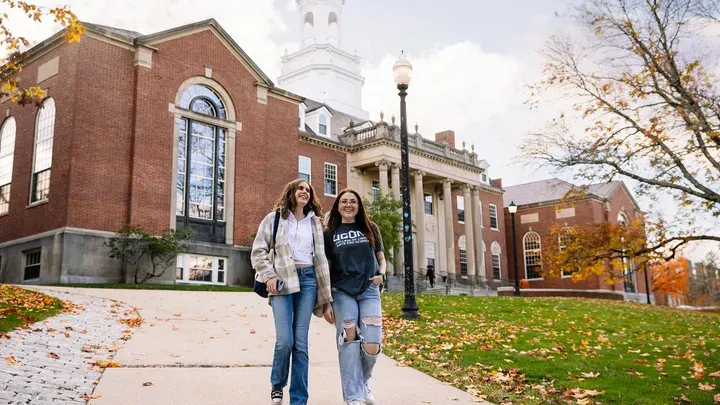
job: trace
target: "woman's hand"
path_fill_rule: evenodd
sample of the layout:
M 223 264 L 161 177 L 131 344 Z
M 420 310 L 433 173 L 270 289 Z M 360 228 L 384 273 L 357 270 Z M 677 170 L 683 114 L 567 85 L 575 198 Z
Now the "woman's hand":
M 268 291 L 272 294 L 278 294 L 279 292 L 277 288 L 277 286 L 279 279 L 278 277 L 273 277 L 266 282 L 266 284 Z
M 334 317 L 334 313 L 331 304 L 324 304 L 324 308 L 323 313 L 325 319 L 328 323 L 333 324 L 335 323 Z
M 373 277 L 368 280 L 371 280 L 374 285 L 378 286 L 382 284 L 383 282 L 383 275 L 377 275 Z

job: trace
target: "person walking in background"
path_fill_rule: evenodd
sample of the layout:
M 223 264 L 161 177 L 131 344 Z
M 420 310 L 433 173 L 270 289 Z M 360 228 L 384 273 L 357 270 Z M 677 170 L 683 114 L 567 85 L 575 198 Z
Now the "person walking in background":
M 432 265 L 428 265 L 427 270 L 426 276 L 429 281 L 431 288 L 435 287 L 434 286 L 435 275 L 434 266 Z

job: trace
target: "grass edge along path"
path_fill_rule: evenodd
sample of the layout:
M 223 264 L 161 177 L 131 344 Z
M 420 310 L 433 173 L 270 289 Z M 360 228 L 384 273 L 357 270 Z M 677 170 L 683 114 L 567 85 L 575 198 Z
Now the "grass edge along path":
M 705 404 L 720 403 L 720 315 L 709 313 L 699 313 L 615 301 L 566 298 L 531 298 L 417 295 L 422 319 L 408 320 L 400 317 L 403 294 L 383 294 L 384 352 L 396 360 L 400 366 L 410 366 L 483 399 L 499 404 L 508 402 L 527 404 L 563 403 L 578 404 Z
M 65 305 L 61 300 L 38 292 L 7 284 L 0 284 L 0 333 L 5 338 L 5 333 L 17 328 L 28 328 L 28 325 L 45 319 L 55 315 L 62 311 Z

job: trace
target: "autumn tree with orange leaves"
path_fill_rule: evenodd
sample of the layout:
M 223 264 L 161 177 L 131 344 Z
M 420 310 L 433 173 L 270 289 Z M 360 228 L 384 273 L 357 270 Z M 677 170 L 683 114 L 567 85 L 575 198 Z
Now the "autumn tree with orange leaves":
M 577 230 L 577 247 L 568 247 L 562 252 L 547 251 L 552 255 L 568 259 L 564 266 L 573 266 L 579 261 L 583 270 L 594 272 L 607 262 L 614 262 L 626 256 L 639 260 L 644 256 L 656 256 L 647 259 L 672 259 L 689 243 L 700 241 L 720 242 L 720 229 L 712 226 L 720 215 L 720 82 L 714 72 L 718 71 L 716 32 L 720 25 L 720 8 L 716 2 L 699 0 L 585 0 L 577 11 L 577 18 L 585 35 L 553 36 L 542 51 L 545 58 L 544 79 L 530 87 L 532 93 L 530 103 L 536 109 L 550 98 L 572 103 L 569 108 L 537 132 L 531 134 L 521 147 L 519 159 L 571 173 L 582 185 L 621 179 L 632 179 L 637 184 L 636 193 L 650 201 L 650 209 L 644 219 L 647 237 L 632 242 L 615 238 L 624 232 L 606 223 Z M 658 207 L 661 198 L 672 198 L 679 211 L 673 220 L 664 219 Z
M 0 59 L 0 97 L 9 97 L 12 101 L 22 105 L 30 103 L 38 103 L 44 98 L 44 92 L 40 87 L 34 86 L 24 88 L 14 76 L 21 71 L 26 61 L 26 55 L 21 49 L 30 45 L 30 41 L 23 36 L 13 33 L 9 27 L 9 17 L 8 12 L 20 11 L 25 18 L 30 18 L 33 22 L 40 23 L 45 17 L 52 17 L 56 23 L 68 28 L 65 35 L 67 42 L 78 42 L 84 32 L 84 28 L 67 6 L 48 9 L 43 8 L 29 2 L 8 0 L 0 0 L 0 45 L 5 51 Z
M 595 275 L 604 277 L 604 282 L 611 284 L 623 279 L 626 270 L 630 268 L 631 252 L 642 250 L 645 243 L 645 231 L 644 226 L 640 218 L 636 218 L 626 225 L 611 222 L 581 224 L 569 227 L 559 224 L 553 226 L 543 240 L 543 277 L 554 278 L 571 275 L 574 281 L 582 280 Z M 634 268 L 642 268 L 643 257 L 635 257 Z
M 669 297 L 681 298 L 688 292 L 688 284 L 690 273 L 690 264 L 688 260 L 681 257 L 662 263 L 650 267 L 650 273 L 652 289 L 656 293 L 662 293 L 666 300 Z

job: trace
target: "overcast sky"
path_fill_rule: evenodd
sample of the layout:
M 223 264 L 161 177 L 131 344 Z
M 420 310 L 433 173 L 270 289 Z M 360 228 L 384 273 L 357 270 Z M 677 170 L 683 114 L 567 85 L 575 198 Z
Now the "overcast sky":
M 421 135 L 433 139 L 434 133 L 447 129 L 456 130 L 457 148 L 465 140 L 468 150 L 473 143 L 477 153 L 490 164 L 489 174 L 494 178 L 502 178 L 504 187 L 557 176 L 569 180 L 567 176 L 512 163 L 512 158 L 518 154 L 517 148 L 528 131 L 557 114 L 550 106 L 531 111 L 522 103 L 530 96 L 523 86 L 535 82 L 540 76 L 542 61 L 537 53 L 550 34 L 573 31 L 573 21 L 568 17 L 568 0 L 353 0 L 347 0 L 342 14 L 343 48 L 362 57 L 362 72 L 366 79 L 363 91 L 363 107 L 377 120 L 382 109 L 388 117 L 398 111 L 398 99 L 392 77 L 392 66 L 401 50 L 405 50 L 414 68 L 408 99 L 408 121 L 411 128 L 417 122 Z M 275 81 L 280 71 L 280 57 L 285 49 L 291 52 L 297 49 L 299 20 L 295 0 L 67 0 L 63 1 L 39 0 L 40 5 L 68 4 L 81 20 L 133 30 L 147 34 L 208 18 L 215 18 L 260 67 Z M 50 23 L 30 25 L 11 24 L 21 30 L 29 39 L 40 41 L 59 28 Z M 710 247 L 706 245 L 688 254 L 692 260 L 699 260 Z M 672 214 L 672 204 L 665 204 L 667 213 Z

